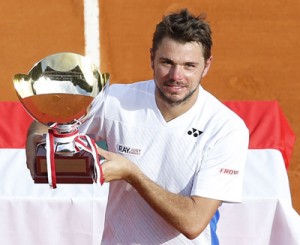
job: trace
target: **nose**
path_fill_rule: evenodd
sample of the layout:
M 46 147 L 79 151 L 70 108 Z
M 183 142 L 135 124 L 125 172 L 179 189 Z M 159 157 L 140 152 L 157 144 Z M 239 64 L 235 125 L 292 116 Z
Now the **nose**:
M 182 68 L 178 65 L 173 65 L 170 70 L 169 73 L 169 78 L 176 81 L 177 80 L 182 80 L 183 74 Z

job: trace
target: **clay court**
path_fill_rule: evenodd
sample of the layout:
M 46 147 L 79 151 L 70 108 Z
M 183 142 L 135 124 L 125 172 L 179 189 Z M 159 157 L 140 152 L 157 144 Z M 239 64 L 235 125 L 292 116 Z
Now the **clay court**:
M 300 75 L 299 71 L 300 63 L 300 51 L 299 47 L 300 32 L 300 1 L 296 0 L 261 1 L 255 0 L 242 2 L 237 0 L 225 1 L 221 0 L 213 1 L 202 0 L 169 1 L 154 0 L 150 1 L 122 0 L 99 1 L 99 34 L 96 38 L 99 48 L 92 49 L 94 44 L 87 48 L 87 40 L 90 36 L 86 31 L 83 0 L 52 1 L 24 0 L 17 1 L 0 1 L 1 18 L 0 25 L 1 34 L 0 41 L 1 48 L 0 65 L 0 101 L 18 101 L 13 87 L 12 78 L 16 73 L 27 73 L 36 62 L 48 55 L 58 52 L 68 51 L 83 54 L 88 53 L 99 59 L 100 70 L 111 74 L 111 83 L 129 83 L 135 81 L 148 79 L 152 77 L 149 60 L 149 50 L 154 26 L 160 19 L 163 14 L 186 6 L 194 13 L 205 12 L 212 27 L 214 43 L 213 50 L 214 61 L 209 74 L 204 80 L 203 86 L 223 101 L 239 100 L 278 101 L 291 127 L 299 139 L 300 133 L 300 115 L 299 111 L 300 99 Z M 294 208 L 300 213 L 300 142 L 296 140 L 288 172 Z

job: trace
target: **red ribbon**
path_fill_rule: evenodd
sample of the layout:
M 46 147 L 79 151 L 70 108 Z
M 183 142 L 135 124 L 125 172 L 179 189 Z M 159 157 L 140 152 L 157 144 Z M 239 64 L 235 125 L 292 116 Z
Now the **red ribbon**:
M 94 177 L 95 175 L 94 181 L 102 185 L 104 182 L 104 178 L 102 168 L 100 161 L 100 156 L 97 151 L 97 146 L 94 140 L 89 137 L 90 136 L 84 135 L 78 135 L 78 130 L 74 131 L 70 133 L 63 134 L 59 134 L 56 130 L 48 129 L 49 145 L 46 149 L 47 152 L 49 147 L 49 156 L 47 153 L 47 169 L 51 171 L 52 174 L 48 173 L 48 181 L 50 185 L 53 189 L 57 188 L 56 174 L 55 155 L 54 145 L 55 146 L 54 138 L 60 139 L 75 136 L 74 140 L 75 142 L 75 149 L 79 151 L 80 150 L 84 150 L 88 152 L 93 155 L 94 161 Z M 48 168 L 50 164 L 50 169 Z M 48 163 L 49 160 L 49 165 Z
M 97 146 L 95 141 L 88 136 L 86 135 L 79 135 L 74 138 L 76 147 L 80 150 L 84 150 L 92 154 L 94 159 L 94 169 L 95 177 L 94 181 L 103 185 L 104 181 L 104 177 L 101 164 L 100 161 L 100 156 L 97 151 Z
M 54 139 L 53 132 L 50 128 L 49 133 L 49 138 L 50 148 L 49 146 L 50 154 L 50 159 L 51 175 L 52 185 L 50 186 L 54 189 L 57 188 L 56 183 L 56 168 L 54 154 Z

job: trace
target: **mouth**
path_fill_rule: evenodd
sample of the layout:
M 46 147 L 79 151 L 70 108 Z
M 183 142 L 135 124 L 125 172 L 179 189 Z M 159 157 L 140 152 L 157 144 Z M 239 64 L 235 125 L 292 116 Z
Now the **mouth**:
M 181 91 L 186 88 L 186 86 L 182 84 L 174 82 L 170 83 L 172 82 L 168 82 L 164 85 L 167 90 L 173 93 L 177 93 Z

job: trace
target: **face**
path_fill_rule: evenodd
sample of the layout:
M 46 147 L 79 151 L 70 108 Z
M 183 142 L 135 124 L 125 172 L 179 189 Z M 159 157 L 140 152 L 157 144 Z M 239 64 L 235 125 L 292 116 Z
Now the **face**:
M 210 66 L 211 58 L 205 63 L 201 44 L 194 42 L 184 43 L 184 44 L 177 42 L 170 38 L 165 37 L 162 41 L 155 53 L 151 52 L 151 63 L 154 74 L 154 79 L 156 83 L 156 97 L 157 103 L 165 103 L 169 105 L 177 105 L 186 104 L 192 106 L 196 100 L 198 94 L 200 81 L 206 74 Z

